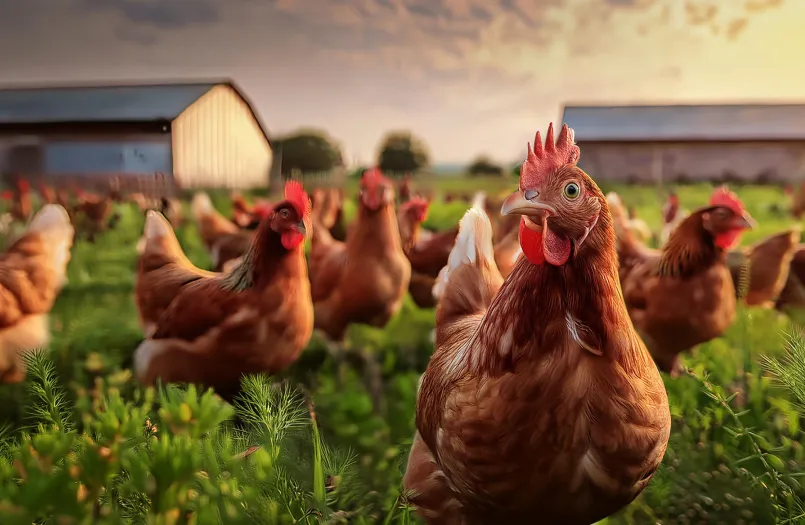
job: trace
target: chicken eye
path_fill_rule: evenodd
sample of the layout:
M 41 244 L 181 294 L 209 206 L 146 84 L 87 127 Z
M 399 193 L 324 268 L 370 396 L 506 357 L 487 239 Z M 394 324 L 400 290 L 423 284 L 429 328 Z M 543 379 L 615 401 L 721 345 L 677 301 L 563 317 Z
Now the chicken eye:
M 280 213 L 281 217 L 285 219 L 289 218 L 290 214 L 289 210 L 285 209 L 282 209 Z
M 572 182 L 567 184 L 564 188 L 564 195 L 569 199 L 573 200 L 577 198 L 580 194 L 580 188 L 578 184 Z

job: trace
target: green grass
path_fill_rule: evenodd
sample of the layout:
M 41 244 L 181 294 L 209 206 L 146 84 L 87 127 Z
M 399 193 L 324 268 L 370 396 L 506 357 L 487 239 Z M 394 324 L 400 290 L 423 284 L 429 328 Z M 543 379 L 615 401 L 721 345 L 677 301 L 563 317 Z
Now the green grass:
M 270 389 L 256 381 L 236 413 L 250 430 L 243 435 L 263 446 L 258 460 L 274 469 L 268 478 L 253 478 L 265 488 L 262 494 L 241 493 L 245 501 L 258 501 L 284 524 L 284 509 L 299 522 L 311 523 L 349 516 L 353 523 L 416 523 L 407 510 L 398 510 L 401 477 L 414 429 L 413 421 L 417 382 L 433 349 L 428 336 L 435 323 L 433 311 L 418 309 L 409 301 L 384 330 L 355 326 L 350 328 L 347 347 L 370 351 L 381 364 L 386 414 L 376 415 L 360 372 L 346 364 L 338 368 L 315 337 L 299 362 L 280 378 L 302 386 L 311 406 L 273 399 Z M 606 524 L 681 523 L 771 524 L 795 515 L 801 493 L 797 478 L 804 471 L 800 406 L 789 392 L 774 385 L 760 367 L 761 356 L 783 357 L 791 321 L 777 312 L 742 308 L 737 322 L 723 337 L 703 345 L 684 360 L 694 374 L 666 382 L 674 420 L 671 440 L 664 464 L 645 492 L 628 509 L 607 520 Z M 50 380 L 35 374 L 30 384 L 0 387 L 0 421 L 6 421 L 13 433 L 42 423 L 44 415 L 31 408 L 52 401 L 83 430 L 102 427 L 97 407 L 104 395 L 122 398 L 114 407 L 130 406 L 132 417 L 146 415 L 164 427 L 185 417 L 199 425 L 186 432 L 215 437 L 213 449 L 194 451 L 177 429 L 170 449 L 131 452 L 155 469 L 160 455 L 186 448 L 213 463 L 193 463 L 186 468 L 208 471 L 211 464 L 228 466 L 233 428 L 220 435 L 218 419 L 208 414 L 230 414 L 195 392 L 163 394 L 160 412 L 133 383 L 128 369 L 133 351 L 142 339 L 133 298 L 136 247 L 144 217 L 132 206 L 121 206 L 122 218 L 117 229 L 100 237 L 95 245 L 77 241 L 69 268 L 69 281 L 52 312 L 53 339 L 50 351 L 53 373 L 64 390 L 64 399 L 57 403 L 31 385 L 47 385 Z M 788 204 L 780 188 L 747 186 L 737 191 L 760 226 L 743 238 L 747 244 L 789 227 L 792 221 L 781 210 Z M 612 187 L 654 228 L 659 230 L 660 216 L 656 187 Z M 514 179 L 451 180 L 433 185 L 438 192 L 515 189 Z M 464 203 L 434 204 L 426 226 L 439 229 L 454 226 L 467 207 Z M 199 266 L 208 267 L 209 261 L 191 223 L 176 232 L 187 254 Z M 684 208 L 690 210 L 706 203 L 712 186 L 694 185 L 676 188 Z M 147 492 L 147 479 L 136 491 L 130 479 L 112 492 L 120 499 Z M 184 504 L 178 495 L 161 510 L 168 513 Z M 207 495 L 214 489 L 195 481 L 192 489 Z M 10 485 L 0 498 L 22 498 Z M 298 440 L 286 438 L 301 426 L 307 429 Z M 213 200 L 224 208 L 227 196 L 218 193 Z M 291 497 L 295 486 L 307 496 Z M 354 204 L 347 203 L 347 216 L 354 214 Z M 153 474 L 162 483 L 171 476 Z M 130 457 L 124 463 L 135 470 Z M 292 421 L 285 431 L 277 428 Z M 148 523 L 180 523 L 168 520 Z

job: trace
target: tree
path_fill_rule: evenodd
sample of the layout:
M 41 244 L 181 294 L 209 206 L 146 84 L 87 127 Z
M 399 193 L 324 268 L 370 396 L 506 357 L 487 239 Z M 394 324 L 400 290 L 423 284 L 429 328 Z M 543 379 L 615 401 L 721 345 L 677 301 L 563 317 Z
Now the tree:
M 282 153 L 282 173 L 286 174 L 293 170 L 298 170 L 302 172 L 314 172 L 329 171 L 344 164 L 340 146 L 324 131 L 316 130 L 302 130 L 281 139 Z
M 387 134 L 379 146 L 378 165 L 382 171 L 396 173 L 415 172 L 429 165 L 429 153 L 423 141 L 408 131 L 392 131 Z
M 494 175 L 501 176 L 504 170 L 502 166 L 491 160 L 488 156 L 483 155 L 476 158 L 467 168 L 468 173 L 472 176 L 477 176 Z

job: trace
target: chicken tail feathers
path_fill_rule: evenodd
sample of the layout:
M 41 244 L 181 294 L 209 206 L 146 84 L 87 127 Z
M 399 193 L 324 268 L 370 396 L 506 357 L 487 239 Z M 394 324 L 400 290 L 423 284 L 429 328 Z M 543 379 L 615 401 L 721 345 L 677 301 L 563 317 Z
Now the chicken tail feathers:
M 52 268 L 58 277 L 57 281 L 64 285 L 66 281 L 66 270 L 71 254 L 71 250 L 74 240 L 75 229 L 65 208 L 57 204 L 47 204 L 33 217 L 27 229 L 28 233 L 37 233 L 43 237 L 49 253 Z
M 66 210 L 61 206 L 57 204 L 47 204 L 34 216 L 28 228 L 29 231 L 46 232 L 51 232 L 55 231 L 64 232 L 68 232 L 74 230 Z
M 440 303 L 441 315 L 451 318 L 485 312 L 492 298 L 502 283 L 503 279 L 495 262 L 494 255 L 492 226 L 488 216 L 482 208 L 472 207 L 465 214 L 459 224 L 459 231 L 454 246 L 449 255 L 447 265 L 441 270 L 433 289 L 434 298 Z
M 206 193 L 200 192 L 194 195 L 191 205 L 192 212 L 197 221 L 203 217 L 211 214 L 215 212 L 211 199 Z
M 147 254 L 151 257 L 156 256 L 164 262 L 175 262 L 180 259 L 185 260 L 184 254 L 177 239 L 173 229 L 168 220 L 160 213 L 154 210 L 149 210 L 146 214 L 146 219 L 143 234 L 137 246 L 137 250 L 140 255 Z
M 472 208 L 485 209 L 487 197 L 486 192 L 480 191 L 474 195 L 472 203 Z

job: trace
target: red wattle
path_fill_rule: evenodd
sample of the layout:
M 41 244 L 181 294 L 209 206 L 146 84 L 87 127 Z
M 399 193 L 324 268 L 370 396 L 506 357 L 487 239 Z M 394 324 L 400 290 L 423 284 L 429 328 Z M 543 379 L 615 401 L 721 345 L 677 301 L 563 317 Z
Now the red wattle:
M 288 250 L 292 250 L 299 246 L 304 240 L 304 235 L 299 232 L 295 231 L 289 231 L 281 234 L 281 241 L 284 248 Z
M 734 229 L 715 236 L 715 243 L 717 247 L 725 251 L 731 249 L 735 245 L 736 245 L 742 232 L 742 229 Z
M 519 240 L 521 248 L 526 257 L 532 264 L 539 265 L 543 264 L 545 260 L 543 248 L 543 237 L 542 232 L 532 230 L 527 227 L 525 223 L 525 219 L 521 219 L 519 227 Z

